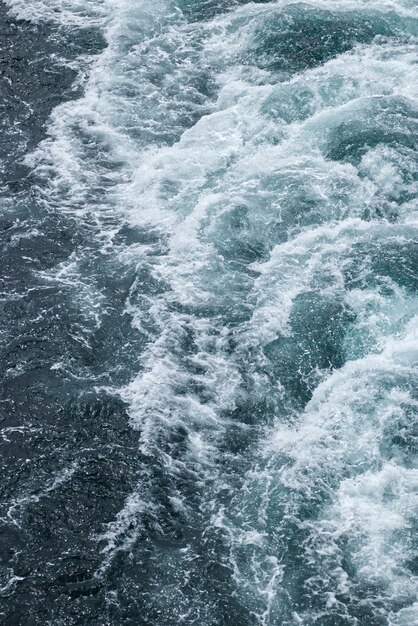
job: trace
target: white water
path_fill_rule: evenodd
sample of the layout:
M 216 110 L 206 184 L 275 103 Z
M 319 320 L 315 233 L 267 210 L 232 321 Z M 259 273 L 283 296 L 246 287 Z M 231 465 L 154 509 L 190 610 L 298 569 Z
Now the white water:
M 176 624 L 230 624 L 203 592 L 177 595 L 180 583 L 192 575 L 210 537 L 224 547 L 214 555 L 228 570 L 234 600 L 260 624 L 381 624 L 409 626 L 418 623 L 417 580 L 411 574 L 417 479 L 412 420 L 416 413 L 417 299 L 413 276 L 417 231 L 416 145 L 418 81 L 416 59 L 417 10 L 414 2 L 334 2 L 246 4 L 190 22 L 175 2 L 107 2 L 99 3 L 8 2 L 17 16 L 38 20 L 54 19 L 66 24 L 102 24 L 109 47 L 92 62 L 83 98 L 57 107 L 50 118 L 49 135 L 27 162 L 50 182 L 42 196 L 51 207 L 74 215 L 98 234 L 103 253 L 137 272 L 125 309 L 147 344 L 128 387 L 113 390 L 128 403 L 132 427 L 141 430 L 141 453 L 150 460 L 126 506 L 104 532 L 102 577 L 119 551 L 129 551 L 147 532 L 142 517 L 151 518 L 154 529 L 174 510 L 186 524 L 197 525 L 202 538 L 153 556 L 151 571 L 162 587 L 150 589 L 151 604 L 160 608 L 161 625 L 176 615 Z M 292 5 L 296 11 L 323 9 L 345 16 L 364 16 L 373 24 L 385 20 L 403 33 L 397 36 L 378 35 L 309 69 L 285 73 L 258 64 L 258 42 Z M 100 318 L 100 292 L 79 267 L 88 251 L 53 274 L 84 286 L 82 305 Z M 152 236 L 126 247 L 113 243 L 123 223 Z M 164 472 L 170 488 L 169 503 L 159 500 L 160 480 L 152 465 Z M 228 442 L 242 439 L 246 445 L 228 448 Z

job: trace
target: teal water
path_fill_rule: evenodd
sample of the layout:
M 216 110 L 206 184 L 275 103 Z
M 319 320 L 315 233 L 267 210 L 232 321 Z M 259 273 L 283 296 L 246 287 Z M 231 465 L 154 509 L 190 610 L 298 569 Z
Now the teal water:
M 82 544 L 93 563 L 87 574 L 71 570 L 54 602 L 28 570 L 14 580 L 4 623 L 13 624 L 13 611 L 29 588 L 33 590 L 34 624 L 133 624 L 155 626 L 413 626 L 418 623 L 417 532 L 418 216 L 418 7 L 412 0 L 338 0 L 258 2 L 201 0 L 29 0 L 7 0 L 13 17 L 82 34 L 101 32 L 107 47 L 85 42 L 85 54 L 66 62 L 78 72 L 76 97 L 52 109 L 45 136 L 23 161 L 33 177 L 32 192 L 40 208 L 69 221 L 84 237 L 64 258 L 37 272 L 42 285 L 63 289 L 78 321 L 77 339 L 89 355 L 80 359 L 69 350 L 56 350 L 49 369 L 68 383 L 67 398 L 77 384 L 76 402 L 93 391 L 127 411 L 121 443 L 112 429 L 113 473 L 130 476 L 121 491 L 111 483 L 97 529 L 87 523 L 60 548 L 61 554 Z M 53 480 L 40 487 L 36 472 L 4 502 L 17 527 L 31 523 L 22 511 L 50 498 L 77 475 L 85 427 L 106 433 L 122 409 L 104 412 L 85 411 L 64 463 L 55 462 Z M 69 585 L 82 582 L 84 587 L 67 600 Z M 66 519 L 57 521 L 63 537 L 67 537 Z M 77 419 L 62 400 L 66 420 Z M 100 470 L 91 497 L 103 482 Z

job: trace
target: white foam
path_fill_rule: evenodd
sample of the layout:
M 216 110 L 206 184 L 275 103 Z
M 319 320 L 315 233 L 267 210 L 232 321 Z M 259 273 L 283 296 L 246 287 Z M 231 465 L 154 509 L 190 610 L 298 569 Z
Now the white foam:
M 37 23 L 48 21 L 55 22 L 67 26 L 92 26 L 101 24 L 105 14 L 106 0 L 76 0 L 75 2 L 71 0 L 5 0 L 5 4 L 10 8 L 10 14 L 18 19 L 31 21 Z
M 266 71 L 242 62 L 242 51 L 253 44 L 255 28 L 293 2 L 249 4 L 205 22 L 189 24 L 169 2 L 106 2 L 108 48 L 92 63 L 83 98 L 57 107 L 50 120 L 49 137 L 27 162 L 50 182 L 43 199 L 50 205 L 73 214 L 98 232 L 105 254 L 113 254 L 157 285 L 148 294 L 146 281 L 134 283 L 125 309 L 148 344 L 138 359 L 140 371 L 124 389 L 116 390 L 129 405 L 132 425 L 141 431 L 141 453 L 161 460 L 174 480 L 183 471 L 189 472 L 198 487 L 205 486 L 200 509 L 207 514 L 208 532 L 227 533 L 235 579 L 253 601 L 261 625 L 276 620 L 278 596 L 284 603 L 284 568 L 271 535 L 286 529 L 287 516 L 272 521 L 277 496 L 281 508 L 287 493 L 287 513 L 311 535 L 303 554 L 328 565 L 330 581 L 324 599 L 327 610 L 338 604 L 338 594 L 350 594 L 352 582 L 342 567 L 342 537 L 351 536 L 351 561 L 359 580 L 379 581 L 386 600 L 413 589 L 402 564 L 410 547 L 404 535 L 411 510 L 414 470 L 381 452 L 386 429 L 402 411 L 401 405 L 415 405 L 406 382 L 414 376 L 417 354 L 414 312 L 417 300 L 389 278 L 368 287 L 347 287 L 344 272 L 353 261 L 353 247 L 380 242 L 406 244 L 417 234 L 416 208 L 410 200 L 401 203 L 403 191 L 414 192 L 412 155 L 379 145 L 367 151 L 358 164 L 339 162 L 327 157 L 327 147 L 341 124 L 386 115 L 382 98 L 397 98 L 413 111 L 418 98 L 414 44 L 376 41 L 280 82 Z M 245 477 L 245 489 L 229 513 L 216 500 L 220 489 L 231 489 L 231 476 L 221 467 L 222 442 L 230 429 L 239 427 L 240 415 L 230 418 L 249 393 L 274 401 L 285 394 L 262 350 L 270 342 L 293 334 L 289 322 L 297 296 L 314 291 L 346 305 L 357 315 L 351 337 L 345 340 L 349 362 L 338 372 L 324 372 L 309 404 L 290 427 L 278 414 L 276 426 L 254 451 L 258 464 Z M 143 530 L 142 516 L 163 513 L 151 499 L 153 474 L 147 473 L 103 535 L 105 570 L 119 550 L 130 551 Z M 397 11 L 406 17 L 417 17 L 413 2 L 322 1 L 313 6 L 327 9 Z M 138 244 L 123 250 L 112 247 L 114 235 L 125 220 L 133 227 L 160 233 L 164 245 Z M 54 275 L 65 283 L 85 285 L 93 311 L 102 302 L 89 277 L 77 282 L 78 267 L 73 258 Z M 323 493 L 329 500 L 309 523 L 297 515 L 303 502 Z M 385 218 L 364 220 L 364 210 L 386 204 L 398 211 L 396 224 Z M 173 488 L 170 502 L 180 513 L 189 510 L 183 494 Z M 386 614 L 393 624 L 403 624 L 410 608 Z M 199 91 L 198 82 L 207 78 L 212 90 L 206 97 Z M 173 433 L 183 433 L 183 447 L 172 445 Z M 401 488 L 386 502 L 386 491 L 399 482 Z M 250 551 L 249 565 L 242 566 L 241 549 Z M 302 112 L 298 109 L 301 93 L 308 103 Z M 385 563 L 384 576 L 379 578 L 379 561 Z M 62 19 L 71 21 L 62 2 Z M 296 623 L 309 618 L 295 613 Z M 248 258 L 239 255 L 249 246 Z M 363 270 L 371 273 L 367 258 Z

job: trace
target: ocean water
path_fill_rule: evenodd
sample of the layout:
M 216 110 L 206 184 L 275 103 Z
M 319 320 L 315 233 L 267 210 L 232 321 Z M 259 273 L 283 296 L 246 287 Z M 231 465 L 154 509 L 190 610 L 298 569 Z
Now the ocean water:
M 274 0 L 7 0 L 0 5 L 0 98 L 1 390 L 0 623 L 10 626 L 418 626 L 418 444 L 418 7 L 415 0 Z

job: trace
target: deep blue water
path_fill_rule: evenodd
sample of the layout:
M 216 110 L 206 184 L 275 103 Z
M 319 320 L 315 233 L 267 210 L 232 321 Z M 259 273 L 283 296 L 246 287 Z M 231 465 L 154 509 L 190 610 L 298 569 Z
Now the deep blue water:
M 1 393 L 0 623 L 10 626 L 178 626 L 418 626 L 417 516 L 418 310 L 418 8 L 414 0 L 330 0 L 259 2 L 198 0 L 9 0 L 0 4 L 0 105 Z

